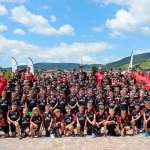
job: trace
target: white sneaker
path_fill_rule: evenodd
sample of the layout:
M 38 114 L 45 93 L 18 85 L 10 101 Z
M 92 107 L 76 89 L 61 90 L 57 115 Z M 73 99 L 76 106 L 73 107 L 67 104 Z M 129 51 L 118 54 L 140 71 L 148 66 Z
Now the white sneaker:
M 50 138 L 51 137 L 53 140 L 55 138 L 54 134 L 51 134 Z

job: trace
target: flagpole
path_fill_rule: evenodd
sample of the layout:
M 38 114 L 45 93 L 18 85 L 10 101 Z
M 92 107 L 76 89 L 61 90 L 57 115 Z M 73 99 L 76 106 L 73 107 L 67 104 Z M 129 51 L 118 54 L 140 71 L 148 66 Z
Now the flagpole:
M 81 56 L 80 61 L 80 66 L 83 66 L 83 56 Z
M 128 72 L 129 72 L 131 68 L 132 71 L 133 65 L 133 61 L 134 51 L 132 49 L 131 53 L 130 62 L 129 63 Z
M 14 74 L 16 72 L 18 68 L 18 64 L 16 60 L 12 55 L 11 58 L 12 71 Z

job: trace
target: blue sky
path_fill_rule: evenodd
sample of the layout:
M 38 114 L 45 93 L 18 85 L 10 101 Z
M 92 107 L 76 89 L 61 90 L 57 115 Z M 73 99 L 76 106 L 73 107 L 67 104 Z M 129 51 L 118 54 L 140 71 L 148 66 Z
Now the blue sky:
M 105 64 L 114 61 L 118 60 L 126 56 L 129 56 L 133 49 L 137 55 L 139 53 L 150 52 L 150 0 L 78 0 L 0 0 L 0 66 L 7 67 L 11 65 L 10 58 L 12 56 L 16 58 L 19 64 L 26 64 L 28 57 L 32 57 L 34 62 L 80 62 L 80 57 L 83 56 L 83 62 L 88 64 L 95 63 Z

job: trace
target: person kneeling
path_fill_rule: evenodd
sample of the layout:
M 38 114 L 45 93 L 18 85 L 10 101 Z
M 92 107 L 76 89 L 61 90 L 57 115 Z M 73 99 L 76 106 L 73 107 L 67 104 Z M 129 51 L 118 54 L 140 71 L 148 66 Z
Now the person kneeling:
M 129 132 L 130 128 L 130 124 L 129 126 L 130 122 L 129 124 L 129 119 L 127 115 L 126 109 L 122 108 L 121 109 L 121 113 L 120 122 L 121 136 L 125 136 L 128 130 Z
M 146 137 L 150 136 L 150 98 L 148 99 L 146 99 L 145 102 L 145 108 L 143 116 L 144 120 L 144 124 L 143 125 L 145 131 L 144 134 L 145 138 Z
M 17 135 L 20 139 L 21 135 L 20 137 L 21 134 L 20 125 L 19 123 L 20 119 L 20 114 L 18 110 L 17 109 L 17 105 L 16 104 L 12 104 L 11 109 L 8 113 L 7 116 L 8 124 L 9 122 L 11 132 L 13 137 L 17 136 L 16 135 L 16 131 L 17 133 Z
M 54 133 L 55 137 L 59 137 L 64 136 L 64 118 L 60 111 L 60 109 L 55 109 L 53 112 L 54 117 L 53 115 L 54 118 L 53 121 L 54 119 L 54 125 L 53 123 L 54 129 Z
M 84 106 L 83 105 L 79 105 L 78 110 L 79 108 L 79 111 L 76 116 L 77 128 L 77 135 L 81 136 L 85 136 L 84 135 L 85 121 L 86 119 L 84 111 Z
M 52 137 L 53 129 L 53 119 L 52 114 L 50 110 L 50 106 L 48 105 L 45 106 L 44 119 L 44 126 L 46 134 L 46 137 L 50 137 L 50 133 Z
M 87 131 L 87 135 L 92 135 L 93 139 L 94 138 L 96 137 L 96 116 L 95 112 L 93 108 L 93 104 L 92 103 L 88 103 L 87 105 L 86 118 L 86 123 Z
M 65 135 L 68 136 L 74 135 L 74 131 L 75 117 L 71 112 L 71 108 L 68 106 L 66 106 L 65 109 L 66 109 L 66 113 L 64 117 L 65 121 Z
M 104 125 L 105 131 L 105 135 L 117 136 L 120 135 L 119 124 L 120 124 L 119 121 L 120 121 L 118 115 L 115 115 L 115 111 L 114 108 L 109 108 L 109 116 L 107 117 L 107 121 L 105 123 L 105 127 Z
M 106 115 L 104 113 L 104 109 L 105 111 L 104 106 L 103 104 L 102 104 L 98 106 L 99 108 L 99 110 L 96 114 L 96 121 L 97 131 L 97 135 L 103 135 L 104 133 L 104 124 L 106 120 Z
M 38 137 L 42 135 L 42 118 L 38 107 L 34 107 L 32 111 L 32 113 L 30 121 L 30 128 L 31 136 L 34 137 Z
M 4 133 L 4 135 L 0 135 L 1 136 L 8 137 L 9 135 L 9 127 L 7 122 L 6 121 L 2 110 L 0 110 L 0 132 L 2 130 Z
M 21 137 L 23 138 L 29 135 L 30 129 L 30 116 L 28 114 L 28 110 L 29 109 L 25 108 L 23 110 L 23 115 L 21 119 Z

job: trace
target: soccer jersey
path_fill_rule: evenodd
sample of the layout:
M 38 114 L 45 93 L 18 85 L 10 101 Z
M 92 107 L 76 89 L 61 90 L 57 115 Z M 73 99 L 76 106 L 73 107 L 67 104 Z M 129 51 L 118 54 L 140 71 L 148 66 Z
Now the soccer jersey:
M 13 121 L 16 121 L 18 118 L 19 120 L 20 114 L 18 110 L 13 111 L 11 109 L 8 113 L 8 117 Z
M 32 116 L 31 119 L 32 122 L 39 125 L 40 124 L 42 123 L 42 119 L 41 115 L 37 115 L 39 116 Z
M 86 111 L 86 117 L 88 117 L 90 121 L 93 121 L 95 113 L 95 111 L 93 110 L 89 110 L 91 111 Z
M 49 126 L 50 123 L 52 119 L 52 114 L 49 112 L 44 112 L 44 124 L 45 126 Z
M 64 118 L 65 120 L 66 125 L 67 125 L 73 122 L 74 120 L 75 119 L 73 114 L 65 114 Z

